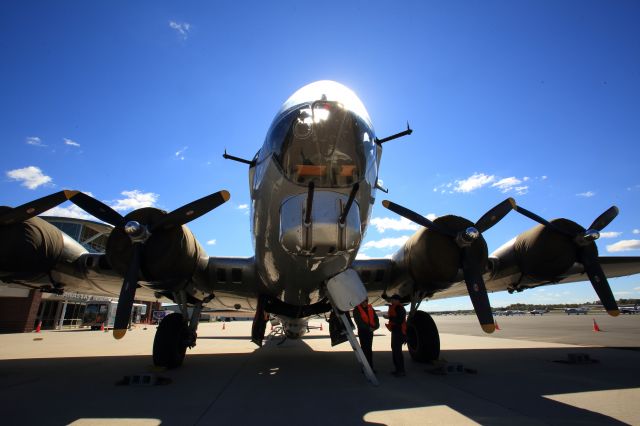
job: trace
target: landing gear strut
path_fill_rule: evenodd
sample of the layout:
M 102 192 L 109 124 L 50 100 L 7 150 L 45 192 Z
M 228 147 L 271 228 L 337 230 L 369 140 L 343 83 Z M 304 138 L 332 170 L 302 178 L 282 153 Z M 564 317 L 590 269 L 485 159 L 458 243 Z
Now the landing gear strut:
M 179 293 L 174 293 L 174 299 L 178 304 L 182 313 L 174 313 L 167 316 L 163 319 L 158 327 L 154 340 L 153 349 L 153 357 L 154 365 L 159 367 L 176 368 L 182 365 L 187 349 L 195 346 L 197 337 L 196 331 L 198 326 L 202 309 L 203 303 L 207 303 L 214 297 L 212 295 L 195 305 L 189 319 L 185 292 Z

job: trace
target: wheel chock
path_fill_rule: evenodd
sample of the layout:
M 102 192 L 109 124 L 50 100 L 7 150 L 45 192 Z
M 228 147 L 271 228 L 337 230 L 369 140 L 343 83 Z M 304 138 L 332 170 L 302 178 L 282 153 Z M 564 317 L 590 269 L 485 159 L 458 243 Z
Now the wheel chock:
M 433 374 L 440 375 L 460 374 L 465 372 L 470 369 L 465 369 L 462 363 L 451 363 L 445 362 L 439 366 L 428 371 Z
M 568 364 L 578 365 L 591 364 L 598 363 L 599 361 L 591 358 L 589 354 L 585 353 L 569 353 L 566 360 L 557 360 L 553 362 Z
M 120 385 L 144 387 L 169 384 L 171 381 L 169 378 L 161 377 L 153 373 L 143 373 L 139 374 L 135 374 L 126 376 L 120 381 L 115 384 Z

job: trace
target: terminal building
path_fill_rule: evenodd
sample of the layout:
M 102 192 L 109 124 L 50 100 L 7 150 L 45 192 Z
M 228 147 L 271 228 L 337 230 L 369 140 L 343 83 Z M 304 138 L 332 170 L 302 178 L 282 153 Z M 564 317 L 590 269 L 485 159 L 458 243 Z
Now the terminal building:
M 0 289 L 0 333 L 23 332 L 29 332 L 35 329 L 41 320 L 41 329 L 82 328 L 82 322 L 86 307 L 88 303 L 115 300 L 104 296 L 97 296 L 67 292 L 61 295 L 49 293 L 44 293 L 39 290 L 13 284 L 1 284 Z M 113 227 L 103 223 L 64 217 L 41 217 L 52 224 L 84 246 L 91 253 L 104 253 L 107 239 Z M 141 320 L 146 321 L 150 320 L 153 310 L 160 310 L 161 303 L 139 302 L 147 305 L 146 316 Z

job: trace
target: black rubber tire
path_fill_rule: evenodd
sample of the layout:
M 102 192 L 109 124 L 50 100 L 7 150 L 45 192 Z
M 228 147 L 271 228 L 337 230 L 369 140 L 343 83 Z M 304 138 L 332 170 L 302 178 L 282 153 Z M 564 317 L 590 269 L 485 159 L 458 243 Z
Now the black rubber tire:
M 176 368 L 182 365 L 186 353 L 188 329 L 183 320 L 182 314 L 178 313 L 173 313 L 163 318 L 156 331 L 153 347 L 153 361 L 155 366 L 170 368 L 168 369 Z
M 434 361 L 439 359 L 440 351 L 440 343 L 438 330 L 435 323 L 429 314 L 423 311 L 417 311 L 413 317 L 407 323 L 407 344 L 411 358 L 415 361 L 425 363 Z

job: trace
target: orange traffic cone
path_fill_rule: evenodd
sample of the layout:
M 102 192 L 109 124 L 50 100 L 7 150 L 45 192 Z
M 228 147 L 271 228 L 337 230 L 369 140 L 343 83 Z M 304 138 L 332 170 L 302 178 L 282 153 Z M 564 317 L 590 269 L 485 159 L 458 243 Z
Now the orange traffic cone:
M 39 321 L 39 322 L 35 330 L 36 333 L 39 333 L 41 330 L 42 321 Z
M 594 318 L 593 321 L 593 330 L 594 332 L 598 332 L 602 331 L 595 320 Z
M 101 323 L 101 326 L 100 331 L 105 331 L 104 323 L 105 322 Z
M 495 330 L 501 330 L 499 326 L 497 321 L 493 321 L 495 322 Z

